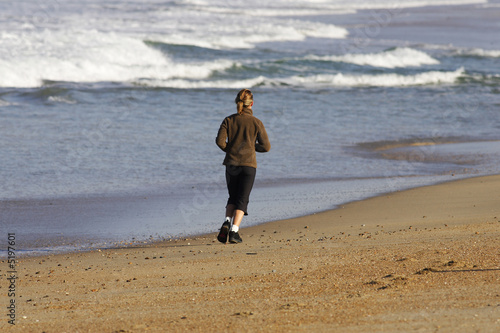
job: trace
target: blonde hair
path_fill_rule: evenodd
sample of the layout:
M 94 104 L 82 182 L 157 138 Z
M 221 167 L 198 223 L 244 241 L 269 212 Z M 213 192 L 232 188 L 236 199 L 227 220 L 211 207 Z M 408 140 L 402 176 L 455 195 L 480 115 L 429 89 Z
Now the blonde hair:
M 240 90 L 235 99 L 235 103 L 237 104 L 237 110 L 238 114 L 242 114 L 242 109 L 243 111 L 244 106 L 251 106 L 253 102 L 253 96 L 252 92 L 248 89 L 244 89 Z

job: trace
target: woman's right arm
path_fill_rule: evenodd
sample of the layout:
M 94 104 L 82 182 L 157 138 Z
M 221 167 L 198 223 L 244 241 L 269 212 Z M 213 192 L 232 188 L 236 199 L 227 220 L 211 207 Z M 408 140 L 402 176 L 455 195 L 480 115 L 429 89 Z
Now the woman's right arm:
M 220 126 L 216 139 L 216 143 L 219 148 L 225 152 L 226 152 L 227 142 L 226 144 L 227 134 L 227 123 L 226 119 L 225 119 Z

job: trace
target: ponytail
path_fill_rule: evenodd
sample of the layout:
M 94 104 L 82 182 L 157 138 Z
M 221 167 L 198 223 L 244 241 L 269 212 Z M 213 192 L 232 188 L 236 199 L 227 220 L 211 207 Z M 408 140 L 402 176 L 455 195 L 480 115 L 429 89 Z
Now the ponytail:
M 237 107 L 237 112 L 238 114 L 242 114 L 243 109 L 244 105 L 242 101 L 237 101 L 236 104 L 237 104 L 236 109 Z
M 244 89 L 240 90 L 235 99 L 235 102 L 237 106 L 237 113 L 241 115 L 243 111 L 244 106 L 251 106 L 253 102 L 253 96 L 250 90 L 248 89 Z

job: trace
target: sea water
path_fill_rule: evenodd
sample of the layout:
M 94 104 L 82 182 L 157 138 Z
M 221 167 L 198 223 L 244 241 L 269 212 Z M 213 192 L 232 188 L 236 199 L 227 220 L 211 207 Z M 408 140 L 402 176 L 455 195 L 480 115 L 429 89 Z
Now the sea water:
M 499 1 L 448 0 L 438 1 L 256 1 L 250 6 L 245 1 L 159 1 L 29 0 L 0 3 L 0 187 L 1 233 L 16 232 L 25 252 L 105 246 L 114 243 L 183 236 L 216 231 L 223 218 L 226 195 L 222 152 L 215 146 L 215 135 L 224 117 L 235 112 L 234 98 L 239 88 L 251 88 L 255 96 L 254 114 L 264 122 L 273 147 L 268 154 L 258 154 L 258 171 L 246 225 L 316 212 L 381 193 L 466 177 L 500 172 L 500 88 Z

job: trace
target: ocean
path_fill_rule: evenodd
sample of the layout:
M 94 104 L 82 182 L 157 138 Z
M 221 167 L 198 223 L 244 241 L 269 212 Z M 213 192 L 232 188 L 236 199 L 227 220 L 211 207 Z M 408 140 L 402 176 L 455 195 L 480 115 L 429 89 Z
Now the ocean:
M 215 144 L 215 135 L 224 117 L 235 112 L 234 96 L 242 88 L 251 88 L 255 98 L 254 115 L 264 122 L 272 145 L 270 153 L 258 154 L 258 172 L 243 227 L 335 208 L 347 202 L 407 188 L 500 172 L 500 1 L 449 0 L 367 1 L 356 0 L 306 1 L 246 1 L 66 0 L 0 2 L 0 213 L 0 255 L 6 255 L 7 233 L 15 233 L 20 253 L 25 255 L 126 245 L 215 232 L 222 223 L 227 196 L 222 161 L 225 155 Z

